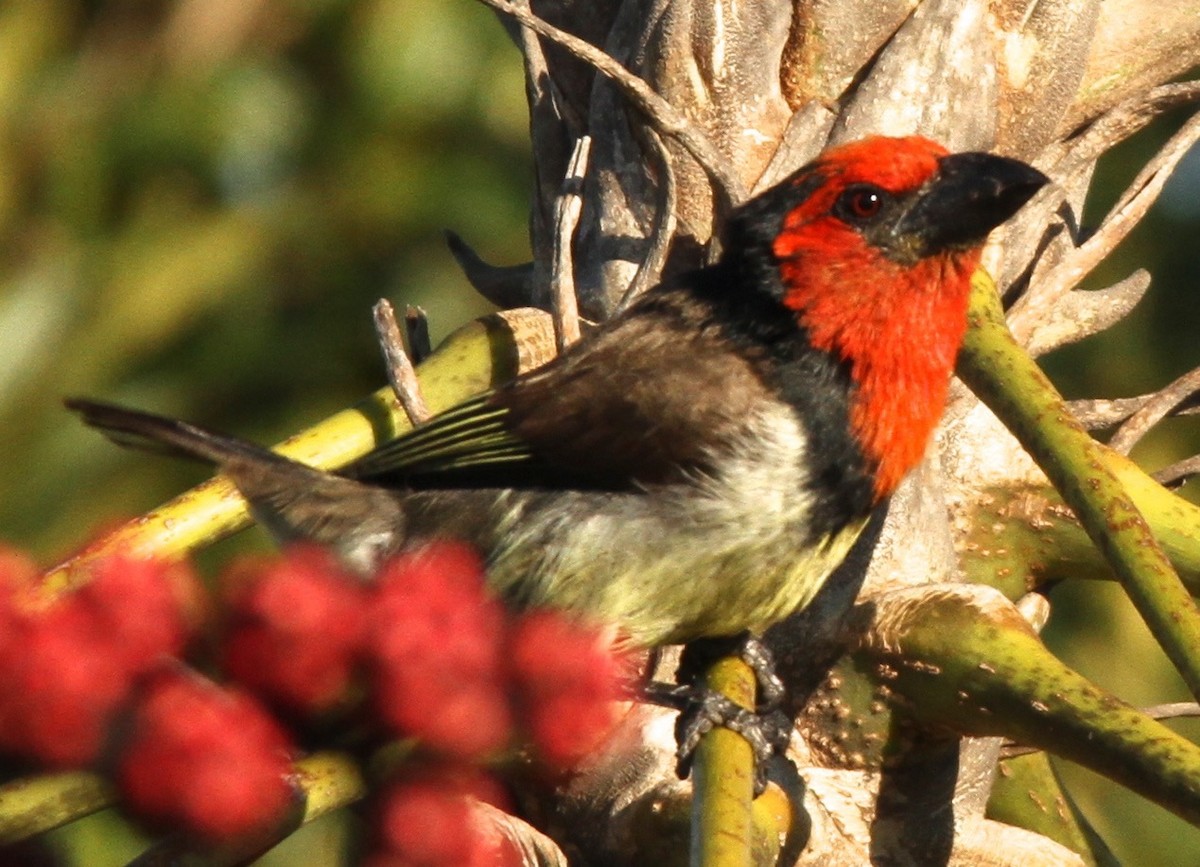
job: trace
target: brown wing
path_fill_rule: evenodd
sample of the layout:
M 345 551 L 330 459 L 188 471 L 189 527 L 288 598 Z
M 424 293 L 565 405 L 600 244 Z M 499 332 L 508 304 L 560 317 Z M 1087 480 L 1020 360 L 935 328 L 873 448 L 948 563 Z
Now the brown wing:
M 599 334 L 583 348 L 497 392 L 495 401 L 506 408 L 506 427 L 546 463 L 594 479 L 620 479 L 626 484 L 653 484 L 705 467 L 712 456 L 712 448 L 743 426 L 752 406 L 763 399 L 765 388 L 752 363 L 734 348 L 707 316 L 707 308 L 682 293 L 661 293 Z
M 347 471 L 358 478 L 398 480 L 414 486 L 593 487 L 620 489 L 666 481 L 706 467 L 713 443 L 733 434 L 765 389 L 752 361 L 737 351 L 709 319 L 707 308 L 683 291 L 658 291 L 561 357 L 542 368 L 444 414 L 356 462 Z

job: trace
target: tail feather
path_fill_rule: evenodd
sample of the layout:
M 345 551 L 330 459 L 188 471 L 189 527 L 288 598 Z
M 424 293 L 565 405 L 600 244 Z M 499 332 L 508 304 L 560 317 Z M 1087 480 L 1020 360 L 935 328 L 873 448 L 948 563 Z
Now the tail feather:
M 331 546 L 349 568 L 365 576 L 373 574 L 384 557 L 397 549 L 404 540 L 405 516 L 399 498 L 381 488 L 307 466 L 261 446 L 171 418 L 86 399 L 71 398 L 65 401 L 67 407 L 118 444 L 180 455 L 216 464 L 234 483 L 249 503 L 251 513 L 279 543 L 303 539 Z
M 69 398 L 64 401 L 67 408 L 79 414 L 86 424 L 100 430 L 111 440 L 121 446 L 185 457 L 220 465 L 241 459 L 256 461 L 265 460 L 282 461 L 287 460 L 260 445 L 205 429 L 180 420 L 89 399 Z

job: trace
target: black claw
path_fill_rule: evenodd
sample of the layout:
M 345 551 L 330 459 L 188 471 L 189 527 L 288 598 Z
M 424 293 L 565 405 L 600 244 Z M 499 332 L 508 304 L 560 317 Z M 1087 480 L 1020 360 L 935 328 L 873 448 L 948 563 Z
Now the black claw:
M 775 711 L 782 702 L 785 692 L 784 683 L 775 671 L 775 662 L 772 652 L 760 639 L 753 635 L 747 633 L 742 644 L 740 657 L 755 673 L 758 686 L 758 705 L 760 712 Z
M 643 685 L 643 696 L 646 701 L 680 712 L 676 725 L 677 754 L 677 774 L 685 779 L 690 772 L 695 750 L 703 736 L 718 725 L 741 735 L 751 746 L 755 762 L 754 796 L 758 796 L 766 786 L 768 765 L 772 758 L 786 750 L 792 727 L 792 720 L 779 709 L 785 691 L 783 683 L 775 673 L 773 655 L 755 636 L 745 633 L 736 637 L 695 641 L 685 647 L 677 675 L 680 685 L 652 682 Z M 717 659 L 735 655 L 739 657 L 755 672 L 758 688 L 757 710 L 753 711 L 742 707 L 723 695 L 698 684 L 703 674 Z
M 768 764 L 775 756 L 785 750 L 790 738 L 791 720 L 780 711 L 761 714 L 745 709 L 720 693 L 702 689 L 693 691 L 692 700 L 680 714 L 676 724 L 677 755 L 677 773 L 681 779 L 687 777 L 690 772 L 695 752 L 703 736 L 719 725 L 741 735 L 751 746 L 755 764 L 754 797 L 759 796 L 766 787 Z
M 690 773 L 695 751 L 704 735 L 717 726 L 725 727 L 739 734 L 750 744 L 755 762 L 754 797 L 758 796 L 766 788 L 768 763 L 775 756 L 784 752 L 789 742 L 793 721 L 779 709 L 764 713 L 749 711 L 722 694 L 702 687 L 651 682 L 643 687 L 643 698 L 652 703 L 679 711 L 676 727 L 677 752 L 677 773 L 682 780 Z
M 716 660 L 728 656 L 739 656 L 754 672 L 758 688 L 757 706 L 760 712 L 768 712 L 777 708 L 782 701 L 785 691 L 784 684 L 775 672 L 775 663 L 772 652 L 758 637 L 746 632 L 729 638 L 709 638 L 693 641 L 684 648 L 679 667 L 678 680 L 682 683 L 695 683 Z

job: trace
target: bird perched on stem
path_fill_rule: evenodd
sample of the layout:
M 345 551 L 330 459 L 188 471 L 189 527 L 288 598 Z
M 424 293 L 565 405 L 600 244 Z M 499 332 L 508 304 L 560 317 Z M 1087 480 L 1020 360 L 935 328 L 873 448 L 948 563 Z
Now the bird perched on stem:
M 486 555 L 490 586 L 514 606 L 553 606 L 616 625 L 632 644 L 645 647 L 762 630 L 806 605 L 841 560 L 870 515 L 921 458 L 939 418 L 964 329 L 969 283 L 988 232 L 1014 214 L 1047 180 L 1020 161 L 982 153 L 950 154 L 927 138 L 872 138 L 834 148 L 731 214 L 719 262 L 652 289 L 590 336 L 545 366 L 444 413 L 333 474 L 307 467 L 260 447 L 172 420 L 83 400 L 68 401 L 87 421 L 123 441 L 155 442 L 215 462 L 246 497 L 256 518 L 280 539 L 309 539 L 328 544 L 365 573 L 391 552 L 443 535 L 471 541 Z

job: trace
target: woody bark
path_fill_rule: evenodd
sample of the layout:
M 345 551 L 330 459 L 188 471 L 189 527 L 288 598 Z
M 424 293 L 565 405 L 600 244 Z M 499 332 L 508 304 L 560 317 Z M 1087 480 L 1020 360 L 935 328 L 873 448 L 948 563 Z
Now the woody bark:
M 1000 234 L 985 260 L 1016 316 L 1013 328 L 1035 354 L 1094 333 L 1122 316 L 1146 288 L 1144 274 L 1112 288 L 1103 313 L 1074 290 L 1086 271 L 1041 294 L 1020 295 L 1071 254 L 1078 239 L 1070 214 L 1079 214 L 1097 158 L 1156 114 L 1158 103 L 1130 104 L 1200 63 L 1200 0 L 994 0 L 795 0 L 793 4 L 720 0 L 536 0 L 514 4 L 603 50 L 680 112 L 713 144 L 744 191 L 759 190 L 802 165 L 828 145 L 870 134 L 923 134 L 955 150 L 991 150 L 1033 162 L 1061 185 L 1056 194 L 1040 198 Z M 894 500 L 886 518 L 807 613 L 771 634 L 790 680 L 805 742 L 797 759 L 819 769 L 809 787 L 843 789 L 844 799 L 829 798 L 798 863 L 1076 864 L 1078 857 L 1046 839 L 983 819 L 997 758 L 997 742 L 905 732 L 904 759 L 882 776 L 835 744 L 819 715 L 800 711 L 846 644 L 850 606 L 898 589 L 958 580 L 965 519 L 977 511 L 983 492 L 1045 481 L 996 419 L 964 388 L 955 388 L 936 449 Z M 701 262 L 719 230 L 721 203 L 708 172 L 657 119 L 634 107 L 618 85 L 572 53 L 500 16 L 525 55 L 535 169 L 531 232 L 535 261 L 517 277 L 476 264 L 473 281 L 510 300 L 550 308 L 548 274 L 556 243 L 555 211 L 575 142 L 584 134 L 592 139 L 581 214 L 573 244 L 573 278 L 584 320 L 603 320 L 639 289 Z M 638 812 L 611 823 L 612 815 L 670 782 L 666 763 L 645 757 L 632 784 L 628 767 L 583 777 L 557 809 L 568 847 L 603 863 L 634 858 Z

